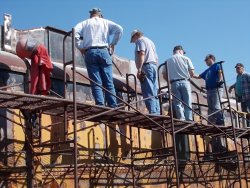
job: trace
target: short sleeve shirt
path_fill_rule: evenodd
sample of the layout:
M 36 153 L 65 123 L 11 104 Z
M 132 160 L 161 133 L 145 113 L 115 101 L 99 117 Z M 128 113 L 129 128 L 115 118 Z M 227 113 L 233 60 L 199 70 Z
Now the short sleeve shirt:
M 174 54 L 173 56 L 166 61 L 168 69 L 169 76 L 170 80 L 185 79 L 189 79 L 190 77 L 189 70 L 193 70 L 194 68 L 194 67 L 191 60 L 186 56 L 179 54 Z
M 220 65 L 217 63 L 215 63 L 212 65 L 202 73 L 201 72 L 200 77 L 204 79 L 206 84 L 206 89 L 209 90 L 217 88 L 217 82 L 219 79 L 219 72 L 221 69 Z
M 157 57 L 156 49 L 154 44 L 151 40 L 146 37 L 142 36 L 144 37 L 141 37 L 136 41 L 135 46 L 136 44 L 135 49 L 135 62 L 138 62 L 138 52 L 140 51 L 144 51 L 145 55 L 145 61 L 142 63 L 153 62 L 157 63 L 158 55 Z

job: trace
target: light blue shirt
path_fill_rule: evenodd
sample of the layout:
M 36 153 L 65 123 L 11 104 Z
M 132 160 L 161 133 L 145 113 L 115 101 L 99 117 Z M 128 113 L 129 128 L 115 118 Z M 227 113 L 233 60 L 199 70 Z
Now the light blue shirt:
M 79 49 L 86 49 L 90 47 L 97 46 L 104 47 L 102 46 L 116 45 L 119 40 L 121 37 L 123 32 L 123 28 L 119 25 L 109 20 L 97 17 L 93 17 L 79 23 L 75 26 L 75 30 L 76 46 Z M 112 41 L 109 44 L 109 37 L 111 36 L 113 35 Z
M 168 70 L 170 80 L 185 79 L 189 79 L 190 77 L 189 70 L 193 70 L 194 69 L 191 59 L 183 55 L 176 53 L 178 54 L 175 54 L 170 58 L 167 60 Z

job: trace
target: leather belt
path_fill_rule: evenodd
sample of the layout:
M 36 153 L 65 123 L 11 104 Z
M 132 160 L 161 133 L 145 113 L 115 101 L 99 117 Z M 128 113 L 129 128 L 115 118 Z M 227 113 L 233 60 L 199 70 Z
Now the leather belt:
M 177 81 L 180 81 L 185 80 L 189 81 L 189 79 L 183 78 L 179 79 L 171 80 L 170 81 L 171 84 Z
M 143 63 L 143 65 L 149 64 L 153 64 L 156 65 L 156 63 L 154 62 L 145 62 L 147 63 Z
M 106 46 L 93 46 L 88 48 L 87 47 L 86 51 L 92 49 L 104 49 L 108 47 Z

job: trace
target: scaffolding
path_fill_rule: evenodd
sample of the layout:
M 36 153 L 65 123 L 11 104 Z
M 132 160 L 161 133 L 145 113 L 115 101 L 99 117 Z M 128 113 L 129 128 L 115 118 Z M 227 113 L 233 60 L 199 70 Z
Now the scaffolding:
M 95 82 L 76 70 L 75 54 L 74 29 L 65 35 L 63 44 L 64 58 L 63 66 L 64 74 L 64 97 L 41 96 L 0 90 L 0 109 L 20 109 L 26 121 L 23 125 L 5 116 L 2 117 L 22 127 L 25 131 L 25 151 L 24 156 L 27 166 L 7 168 L 2 167 L 0 171 L 4 178 L 8 177 L 8 182 L 19 178 L 15 176 L 8 176 L 14 173 L 23 173 L 23 180 L 26 175 L 27 188 L 35 188 L 35 174 L 39 171 L 42 175 L 43 183 L 54 182 L 59 185 L 63 183 L 62 179 L 74 179 L 74 187 L 78 188 L 80 179 L 88 179 L 92 186 L 103 186 L 107 187 L 120 186 L 142 187 L 148 185 L 164 184 L 168 187 L 176 187 L 193 185 L 207 187 L 249 187 L 249 164 L 250 160 L 249 143 L 250 129 L 243 127 L 243 122 L 249 122 L 244 115 L 231 107 L 225 83 L 224 88 L 226 92 L 226 100 L 221 101 L 221 110 L 225 113 L 229 120 L 224 126 L 217 126 L 210 122 L 206 116 L 202 114 L 202 108 L 207 109 L 206 105 L 200 104 L 198 92 L 192 92 L 196 99 L 192 110 L 196 121 L 185 121 L 174 118 L 172 106 L 173 98 L 179 99 L 171 91 L 171 84 L 168 78 L 165 86 L 162 86 L 159 79 L 159 97 L 163 115 L 152 115 L 143 113 L 137 109 L 137 103 L 145 101 L 137 98 L 136 77 L 132 74 L 126 75 L 127 85 L 127 102 L 116 96 L 123 105 L 113 108 L 93 105 L 79 101 L 76 97 L 76 75 L 84 77 L 93 83 Z M 95 149 L 89 150 L 78 143 L 78 135 L 101 124 L 105 129 L 105 146 L 104 150 Z M 58 141 L 41 142 L 41 130 L 55 125 L 53 124 L 43 125 L 41 118 L 44 114 L 53 117 L 61 117 L 63 126 L 64 138 Z M 128 147 L 123 156 L 111 156 L 108 144 L 108 130 L 116 133 L 124 140 Z M 161 148 L 142 148 L 141 130 L 149 130 L 157 133 L 160 137 Z M 53 154 L 70 156 L 73 162 L 69 164 L 58 164 L 50 162 L 44 163 L 40 157 Z M 73 78 L 73 95 L 72 100 L 66 98 L 67 92 L 67 81 L 66 66 L 71 66 Z M 72 37 L 72 61 L 66 61 L 66 54 L 65 39 Z M 188 140 L 192 142 L 193 148 L 179 150 L 185 136 Z M 33 113 L 38 115 L 38 128 L 29 121 Z M 206 152 L 207 142 L 214 142 L 218 144 L 212 151 Z M 78 128 L 80 124 L 86 121 L 94 122 L 91 126 Z M 122 131 L 116 129 L 113 125 L 127 129 L 128 135 Z M 136 88 L 130 89 L 129 81 L 131 77 Z M 165 63 L 159 66 L 158 71 L 163 68 L 168 70 Z M 168 114 L 163 113 L 164 104 L 169 110 Z M 69 126 L 73 127 L 69 133 Z M 94 135 L 95 131 L 89 132 Z M 222 62 L 219 63 L 222 69 Z M 103 90 L 108 91 L 101 86 Z M 137 130 L 136 136 L 134 130 Z M 38 134 L 34 135 L 37 130 Z M 39 164 L 40 168 L 36 168 Z

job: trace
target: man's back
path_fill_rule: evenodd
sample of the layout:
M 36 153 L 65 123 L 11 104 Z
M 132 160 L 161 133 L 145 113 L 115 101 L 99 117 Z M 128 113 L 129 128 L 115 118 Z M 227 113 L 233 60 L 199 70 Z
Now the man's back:
M 194 69 L 191 60 L 189 58 L 180 54 L 174 54 L 172 57 L 167 60 L 168 70 L 169 75 L 170 79 L 170 80 L 185 79 L 189 79 L 190 77 L 189 71 L 190 69 Z
M 114 45 L 117 44 L 117 43 L 120 38 L 122 34 L 122 30 L 123 30 L 121 26 L 109 20 L 98 17 L 93 17 L 78 23 L 75 27 L 77 43 L 77 47 L 81 49 L 86 49 L 92 46 L 104 46 L 108 47 L 110 45 L 109 42 L 109 35 L 114 35 L 113 39 L 110 43 Z M 80 40 L 81 38 L 82 36 L 82 40 Z
M 245 72 L 242 74 L 242 101 L 244 102 L 250 99 L 250 74 Z
M 136 43 L 136 47 L 135 52 L 136 55 L 138 51 L 144 51 L 145 55 L 145 61 L 144 63 L 150 62 L 154 62 L 157 63 L 158 59 L 157 52 L 156 54 L 156 49 L 154 43 L 148 38 L 143 36 L 141 37 L 140 37 Z M 135 57 L 137 58 L 137 54 Z

